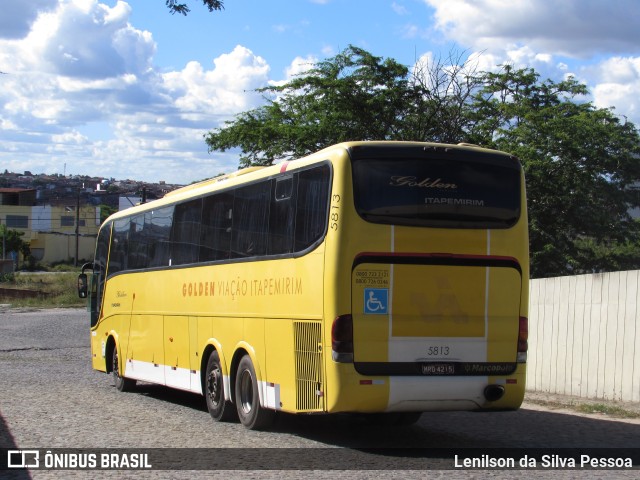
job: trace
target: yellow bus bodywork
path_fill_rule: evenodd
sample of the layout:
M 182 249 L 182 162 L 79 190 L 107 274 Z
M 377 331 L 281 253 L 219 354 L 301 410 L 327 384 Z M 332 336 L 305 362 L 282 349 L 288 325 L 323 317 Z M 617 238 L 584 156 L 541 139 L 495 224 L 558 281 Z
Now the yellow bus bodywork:
M 185 266 L 115 274 L 106 280 L 100 316 L 92 331 L 92 368 L 108 372 L 107 345 L 111 340 L 118 348 L 121 374 L 129 378 L 153 382 L 203 394 L 203 371 L 210 351 L 218 351 L 225 380 L 225 395 L 231 400 L 234 370 L 241 355 L 250 354 L 260 384 L 260 403 L 264 407 L 293 413 L 508 409 L 518 408 L 524 396 L 526 363 L 518 363 L 513 373 L 493 375 L 370 375 L 357 372 L 354 363 L 340 363 L 332 360 L 332 320 L 341 315 L 353 314 L 354 362 L 371 368 L 391 362 L 414 362 L 421 359 L 448 362 L 515 362 L 519 317 L 527 317 L 528 255 L 526 200 L 523 187 L 521 197 L 522 212 L 517 224 L 507 230 L 424 228 L 368 223 L 355 210 L 348 148 L 353 144 L 340 144 L 284 166 L 278 165 L 173 194 L 155 203 L 159 207 L 212 189 L 220 188 L 323 162 L 331 162 L 332 176 L 327 233 L 314 250 L 299 257 Z M 503 385 L 506 394 L 497 401 L 487 401 L 482 390 L 491 384 Z M 155 206 L 148 204 L 114 215 L 116 219 Z M 383 313 L 376 313 L 381 294 L 386 294 Z M 456 147 L 465 152 L 473 147 Z

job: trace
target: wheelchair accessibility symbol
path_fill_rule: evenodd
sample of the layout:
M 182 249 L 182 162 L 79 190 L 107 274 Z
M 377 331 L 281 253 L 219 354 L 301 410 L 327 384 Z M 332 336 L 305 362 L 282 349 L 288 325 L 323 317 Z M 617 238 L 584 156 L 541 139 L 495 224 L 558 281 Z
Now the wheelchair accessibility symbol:
M 364 314 L 388 314 L 388 289 L 370 288 L 364 288 Z

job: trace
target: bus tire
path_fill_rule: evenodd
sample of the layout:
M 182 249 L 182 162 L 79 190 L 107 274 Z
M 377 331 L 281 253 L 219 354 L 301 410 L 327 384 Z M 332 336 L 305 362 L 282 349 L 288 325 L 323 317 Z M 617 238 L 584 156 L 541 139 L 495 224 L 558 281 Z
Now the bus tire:
M 112 360 L 112 373 L 116 389 L 121 392 L 125 392 L 130 391 L 134 389 L 136 385 L 136 380 L 126 378 L 120 375 L 120 371 L 118 351 L 117 347 L 114 342 L 111 358 Z
M 249 355 L 245 355 L 240 361 L 235 378 L 235 400 L 238 416 L 240 421 L 247 429 L 258 430 L 268 427 L 272 422 L 275 415 L 275 411 L 262 408 L 260 404 L 257 380 L 254 368 L 251 359 Z
M 207 408 L 212 418 L 216 421 L 233 421 L 236 417 L 236 412 L 231 403 L 225 400 L 224 381 L 221 365 L 218 352 L 214 350 L 209 357 L 206 368 L 204 389 Z

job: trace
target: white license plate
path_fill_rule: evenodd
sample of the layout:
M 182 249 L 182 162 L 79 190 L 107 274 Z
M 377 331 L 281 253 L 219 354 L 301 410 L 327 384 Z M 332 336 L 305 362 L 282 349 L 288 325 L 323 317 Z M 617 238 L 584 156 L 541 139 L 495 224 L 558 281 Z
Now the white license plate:
M 454 365 L 450 364 L 422 364 L 422 375 L 454 375 L 455 371 Z

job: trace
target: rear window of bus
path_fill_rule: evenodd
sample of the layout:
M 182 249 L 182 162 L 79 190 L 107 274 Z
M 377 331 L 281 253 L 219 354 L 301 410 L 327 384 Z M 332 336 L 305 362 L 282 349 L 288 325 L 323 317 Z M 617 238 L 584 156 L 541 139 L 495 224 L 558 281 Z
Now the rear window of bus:
M 521 167 L 515 158 L 499 154 L 474 154 L 462 149 L 453 149 L 428 151 L 410 148 L 405 150 L 390 149 L 383 155 L 368 156 L 366 150 L 352 154 L 352 163 L 355 203 L 356 209 L 363 219 L 375 223 L 448 228 L 508 228 L 514 225 L 520 217 Z

